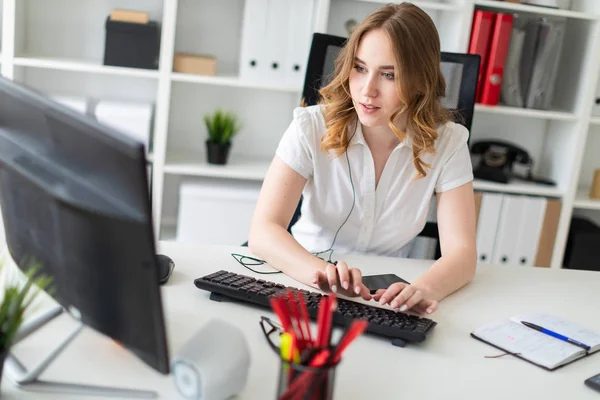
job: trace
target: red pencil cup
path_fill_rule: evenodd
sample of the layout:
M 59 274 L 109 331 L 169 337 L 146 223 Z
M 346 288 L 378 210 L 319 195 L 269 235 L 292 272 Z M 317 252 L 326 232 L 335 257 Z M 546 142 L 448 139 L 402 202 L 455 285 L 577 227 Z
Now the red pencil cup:
M 295 363 L 281 359 L 280 367 L 277 394 L 276 400 L 329 400 L 333 399 L 334 383 L 336 368 L 339 363 L 329 364 L 319 367 L 313 367 Z

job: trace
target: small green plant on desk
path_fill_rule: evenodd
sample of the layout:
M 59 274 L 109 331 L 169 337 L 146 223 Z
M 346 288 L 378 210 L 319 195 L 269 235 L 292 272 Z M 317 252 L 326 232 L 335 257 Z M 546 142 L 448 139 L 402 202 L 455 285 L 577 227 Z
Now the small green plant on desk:
M 5 259 L 0 259 L 0 271 L 4 274 L 1 291 L 2 295 L 0 302 L 0 377 L 1 379 L 4 361 L 12 346 L 14 337 L 21 325 L 26 311 L 28 311 L 34 300 L 41 290 L 47 290 L 50 294 L 52 291 L 51 286 L 52 278 L 39 273 L 40 265 L 34 262 L 30 263 L 27 269 L 25 283 L 21 284 L 7 281 L 5 268 L 7 263 Z
M 231 146 L 231 139 L 237 134 L 241 127 L 238 117 L 234 114 L 230 112 L 224 112 L 218 108 L 213 114 L 205 115 L 204 119 L 208 132 L 208 139 L 206 140 L 207 156 L 208 163 L 213 164 L 226 164 Z

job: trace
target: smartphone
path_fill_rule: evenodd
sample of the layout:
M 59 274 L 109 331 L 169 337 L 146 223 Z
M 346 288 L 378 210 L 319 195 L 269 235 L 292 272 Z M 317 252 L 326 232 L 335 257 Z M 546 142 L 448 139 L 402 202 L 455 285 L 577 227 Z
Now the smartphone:
M 598 374 L 596 375 L 591 377 L 587 379 L 586 379 L 584 383 L 589 387 L 599 392 L 600 392 L 600 374 Z
M 401 278 L 394 274 L 382 274 L 378 275 L 373 275 L 363 276 L 362 280 L 364 285 L 370 290 L 370 294 L 374 294 L 379 289 L 386 289 L 392 284 L 397 282 L 401 282 L 405 283 L 410 284 L 409 282 Z

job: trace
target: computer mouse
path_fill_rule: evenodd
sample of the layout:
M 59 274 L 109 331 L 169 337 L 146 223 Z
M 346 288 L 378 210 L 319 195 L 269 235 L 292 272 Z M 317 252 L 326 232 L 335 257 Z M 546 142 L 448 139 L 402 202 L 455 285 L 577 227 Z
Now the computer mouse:
M 161 254 L 157 254 L 158 267 L 159 271 L 159 283 L 162 284 L 166 283 L 169 279 L 175 266 L 173 260 L 169 257 L 165 255 Z

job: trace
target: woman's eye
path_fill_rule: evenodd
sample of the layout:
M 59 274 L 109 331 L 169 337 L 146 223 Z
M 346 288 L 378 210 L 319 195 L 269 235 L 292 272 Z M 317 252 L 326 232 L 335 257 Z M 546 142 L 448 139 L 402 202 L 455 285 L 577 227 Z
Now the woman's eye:
M 354 66 L 354 67 L 357 71 L 358 72 L 360 73 L 365 72 L 365 68 L 361 66 L 357 65 Z
M 395 79 L 394 78 L 394 74 L 392 73 L 383 73 L 384 78 L 391 80 Z

